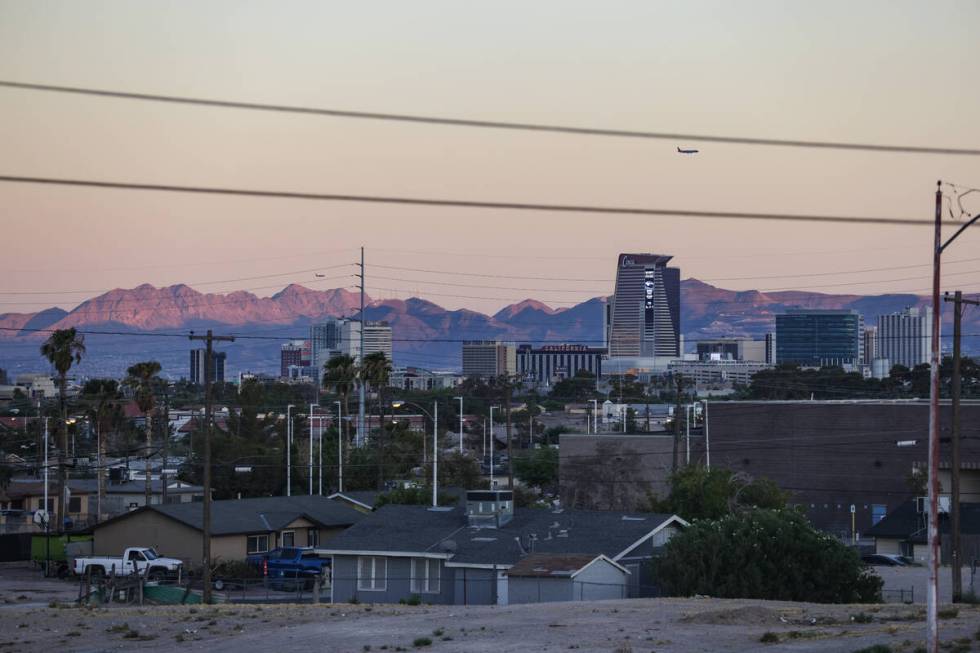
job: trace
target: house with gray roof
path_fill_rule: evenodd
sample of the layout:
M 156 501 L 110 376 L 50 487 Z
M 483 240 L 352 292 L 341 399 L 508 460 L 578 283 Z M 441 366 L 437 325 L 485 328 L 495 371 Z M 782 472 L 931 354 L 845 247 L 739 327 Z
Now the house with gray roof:
M 363 513 L 326 497 L 303 495 L 213 501 L 212 506 L 211 551 L 215 560 L 244 560 L 248 555 L 267 552 L 277 547 L 293 547 L 322 546 L 364 517 Z M 94 526 L 94 550 L 97 555 L 117 555 L 128 546 L 152 546 L 164 555 L 181 559 L 192 564 L 200 562 L 203 545 L 203 502 L 145 506 Z
M 445 604 L 508 604 L 511 586 L 527 585 L 525 560 L 534 555 L 547 555 L 549 566 L 563 560 L 564 566 L 547 567 L 553 578 L 567 577 L 566 588 L 543 594 L 553 600 L 592 599 L 598 587 L 609 587 L 610 597 L 650 595 L 656 591 L 647 564 L 664 544 L 688 523 L 675 515 L 571 510 L 514 509 L 511 491 L 468 491 L 464 505 L 456 507 L 432 507 L 409 505 L 384 505 L 317 550 L 333 557 L 332 600 L 386 603 L 414 600 Z M 520 601 L 537 596 L 520 587 Z M 518 575 L 512 579 L 507 573 L 516 567 Z

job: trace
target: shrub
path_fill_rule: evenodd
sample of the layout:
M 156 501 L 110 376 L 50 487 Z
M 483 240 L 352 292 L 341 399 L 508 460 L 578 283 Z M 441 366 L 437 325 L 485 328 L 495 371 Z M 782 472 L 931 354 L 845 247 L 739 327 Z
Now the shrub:
M 880 601 L 882 581 L 873 571 L 862 564 L 857 553 L 834 538 L 815 530 L 802 515 L 794 511 L 757 509 L 715 520 L 698 521 L 670 540 L 661 559 L 655 561 L 655 573 L 666 594 L 675 596 L 708 595 L 721 598 L 741 598 L 829 603 L 864 603 Z
M 893 649 L 889 646 L 881 644 L 877 644 L 872 646 L 863 648 L 858 650 L 854 651 L 854 653 L 893 653 Z
M 959 613 L 959 608 L 946 608 L 944 609 L 938 610 L 937 614 L 938 618 L 943 619 L 952 619 L 957 617 Z
M 423 647 L 432 645 L 432 640 L 427 637 L 418 637 L 413 642 L 413 646 L 418 647 Z
M 761 636 L 759 641 L 762 643 L 778 643 L 780 640 L 778 634 L 771 632 L 766 632 Z

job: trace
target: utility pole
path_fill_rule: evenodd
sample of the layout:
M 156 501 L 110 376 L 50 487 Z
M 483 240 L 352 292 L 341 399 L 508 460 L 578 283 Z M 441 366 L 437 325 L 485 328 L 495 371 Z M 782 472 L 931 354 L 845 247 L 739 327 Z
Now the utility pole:
M 941 255 L 965 230 L 980 220 L 980 213 L 974 216 L 959 227 L 955 233 L 943 243 L 942 238 L 942 182 L 938 181 L 935 196 L 935 219 L 933 257 L 932 329 L 930 371 L 930 391 L 928 477 L 929 510 L 927 532 L 929 573 L 927 591 L 927 653 L 938 653 L 938 576 L 939 554 L 938 517 L 938 495 L 939 491 L 938 472 L 939 444 L 939 342 L 941 321 L 940 316 L 940 277 Z
M 512 438 L 511 407 L 512 389 L 510 377 L 504 377 L 505 389 L 505 401 L 506 429 L 508 462 L 508 487 L 512 492 L 514 488 L 513 470 L 514 464 L 512 450 Z
M 366 326 L 365 313 L 365 262 L 364 249 L 363 245 L 360 249 L 361 258 L 360 261 L 360 274 L 358 275 L 360 279 L 360 332 L 359 339 L 360 357 L 360 362 L 363 363 L 365 353 L 364 349 L 365 345 L 365 330 Z M 357 446 L 363 446 L 366 441 L 365 424 L 365 384 L 362 377 L 359 384 L 359 409 L 356 438 Z
M 681 407 L 681 395 L 683 388 L 683 376 L 677 373 L 676 378 L 676 391 L 674 417 L 674 433 L 672 453 L 672 472 L 676 473 L 679 462 L 679 443 L 681 435 L 681 424 L 680 419 Z
M 236 339 L 232 336 L 214 336 L 210 328 L 204 336 L 189 334 L 189 340 L 203 340 L 206 344 L 205 371 L 205 417 L 206 423 L 204 433 L 203 456 L 203 485 L 204 493 L 202 510 L 203 552 L 203 600 L 204 604 L 210 604 L 212 599 L 211 574 L 211 510 L 212 496 L 211 483 L 212 479 L 211 460 L 211 449 L 213 422 L 213 403 L 212 378 L 214 370 L 213 355 L 213 341 L 231 342 Z
M 455 397 L 459 402 L 460 406 L 459 413 L 459 453 L 462 455 L 464 452 L 463 434 L 464 426 L 463 409 L 464 411 L 463 402 L 463 396 Z
M 166 505 L 167 501 L 167 490 L 168 480 L 166 470 L 168 459 L 169 423 L 169 401 L 167 385 L 165 381 L 163 385 L 164 403 L 164 407 L 162 424 L 163 428 L 163 438 L 162 447 L 163 463 L 161 471 L 161 503 Z
M 962 580 L 961 576 L 962 562 L 960 513 L 960 470 L 961 462 L 960 449 L 961 425 L 961 340 L 963 304 L 980 306 L 980 301 L 964 299 L 961 291 L 955 291 L 952 299 L 947 292 L 943 301 L 954 303 L 953 364 L 951 390 L 952 412 L 951 496 L 951 548 L 952 596 L 953 602 L 959 602 L 962 596 Z
M 287 439 L 286 454 L 286 495 L 291 497 L 291 478 L 292 456 L 292 439 L 293 425 L 291 415 L 291 411 L 294 405 L 290 404 L 287 407 L 286 441 Z

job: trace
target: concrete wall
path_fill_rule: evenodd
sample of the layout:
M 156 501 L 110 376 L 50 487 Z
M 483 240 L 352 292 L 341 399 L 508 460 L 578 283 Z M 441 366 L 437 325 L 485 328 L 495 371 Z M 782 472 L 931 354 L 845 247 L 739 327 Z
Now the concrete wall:
M 572 600 L 573 580 L 568 578 L 508 577 L 508 604 L 552 602 L 568 601 Z M 576 595 L 580 589 L 576 587 Z

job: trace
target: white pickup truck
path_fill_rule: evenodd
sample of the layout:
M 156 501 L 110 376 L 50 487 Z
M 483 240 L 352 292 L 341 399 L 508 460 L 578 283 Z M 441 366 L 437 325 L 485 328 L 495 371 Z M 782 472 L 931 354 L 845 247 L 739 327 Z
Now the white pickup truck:
M 113 572 L 118 576 L 126 576 L 137 573 L 151 580 L 159 580 L 166 577 L 179 574 L 183 563 L 177 559 L 161 557 L 152 547 L 131 547 L 126 549 L 122 557 L 105 557 L 93 556 L 76 558 L 73 567 L 74 574 L 83 575 L 90 572 L 94 575 L 108 575 Z

